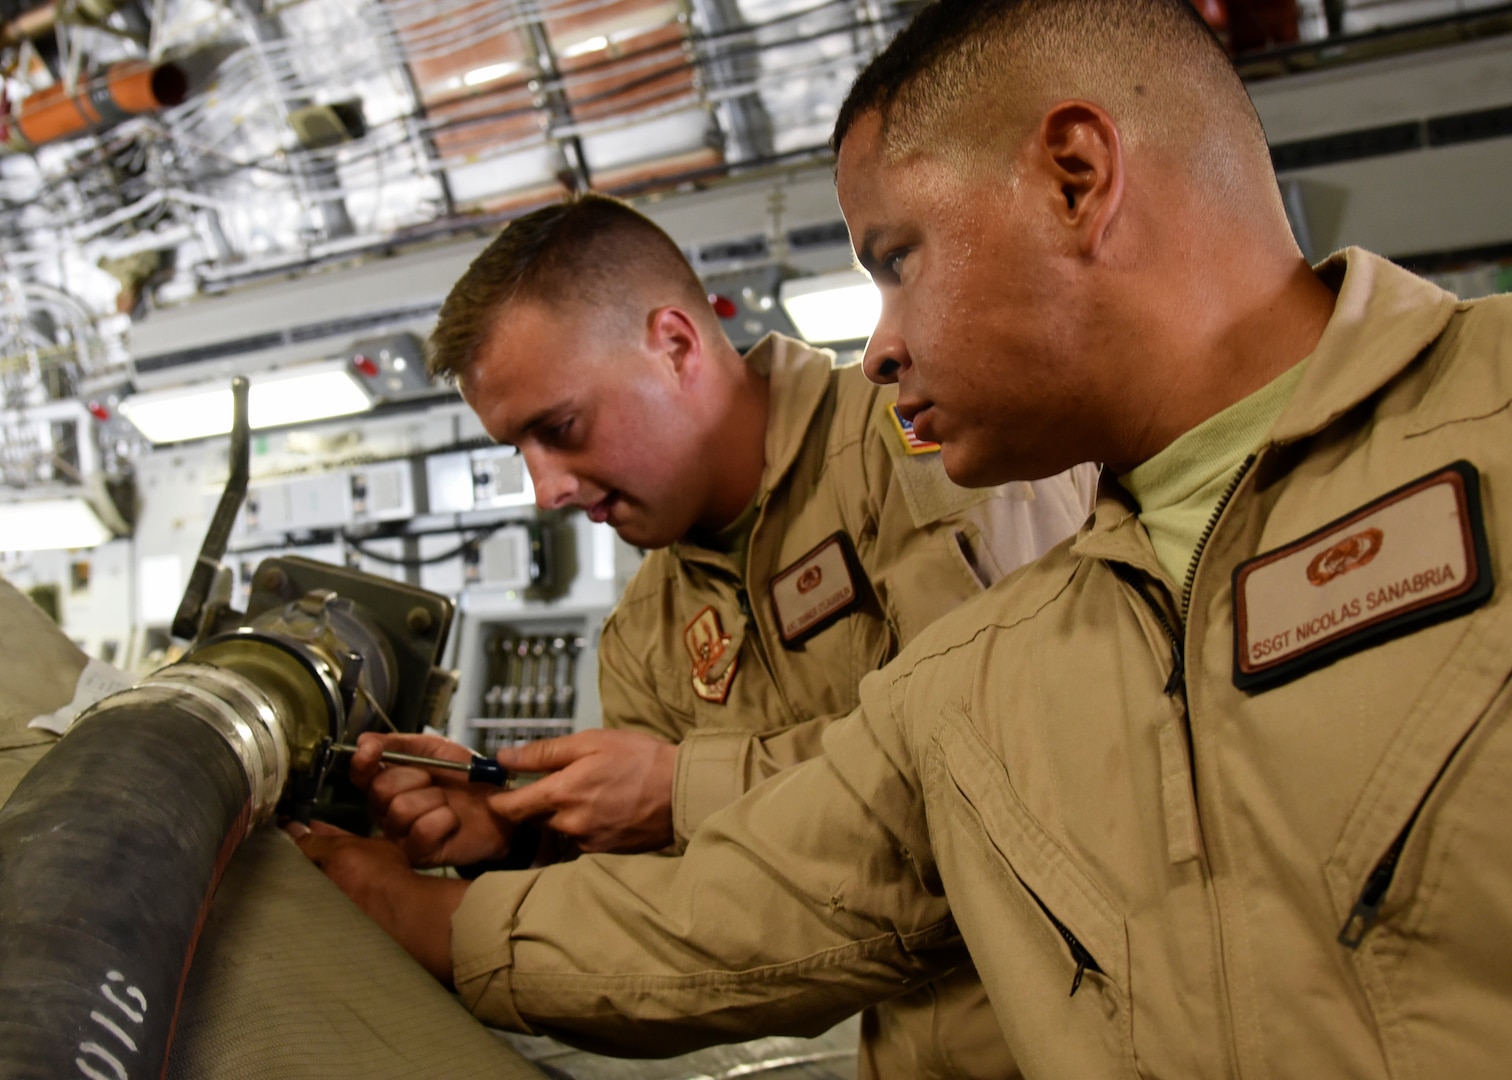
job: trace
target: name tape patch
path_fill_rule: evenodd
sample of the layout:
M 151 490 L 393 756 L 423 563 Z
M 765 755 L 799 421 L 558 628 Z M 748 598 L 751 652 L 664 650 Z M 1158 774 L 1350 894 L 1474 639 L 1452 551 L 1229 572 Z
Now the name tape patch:
M 1242 563 L 1234 572 L 1235 622 L 1235 685 L 1242 690 L 1270 689 L 1366 647 L 1477 608 L 1491 595 L 1493 583 L 1480 503 L 1478 470 L 1462 460 L 1411 483 L 1289 545 Z
M 902 442 L 906 453 L 913 455 L 926 454 L 940 452 L 941 443 L 923 440 L 915 434 L 912 422 L 903 418 L 896 404 L 890 407 L 888 414 Z
M 843 532 L 836 532 L 774 578 L 770 586 L 773 610 L 784 647 L 795 647 L 837 619 L 859 602 L 860 597 L 855 570 L 856 558 L 849 537 Z

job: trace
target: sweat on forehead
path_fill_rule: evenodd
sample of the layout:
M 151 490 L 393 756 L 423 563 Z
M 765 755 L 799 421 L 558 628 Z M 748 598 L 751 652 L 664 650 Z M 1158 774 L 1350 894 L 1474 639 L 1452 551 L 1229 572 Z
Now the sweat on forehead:
M 1186 0 L 941 0 L 928 6 L 861 72 L 841 109 L 831 141 L 836 152 L 859 117 L 876 111 L 882 121 L 883 146 L 890 157 L 904 157 L 918 150 L 983 149 L 1020 136 L 1055 102 L 1075 98 L 1092 101 L 1114 116 L 1127 137 L 1165 139 L 1177 147 L 1206 134 L 1213 125 L 1261 147 L 1264 137 L 1240 80 L 1217 40 Z

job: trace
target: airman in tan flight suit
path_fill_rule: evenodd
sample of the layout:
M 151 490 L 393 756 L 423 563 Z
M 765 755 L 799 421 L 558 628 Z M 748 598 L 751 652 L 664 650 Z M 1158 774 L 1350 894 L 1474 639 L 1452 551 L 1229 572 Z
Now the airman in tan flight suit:
M 433 367 L 453 378 L 494 438 L 520 447 L 542 508 L 578 507 L 650 552 L 604 628 L 599 650 L 604 729 L 551 740 L 500 758 L 512 767 L 548 776 L 487 800 L 492 819 L 467 830 L 452 789 L 421 770 L 379 768 L 377 738 L 353 762 L 353 776 L 371 787 L 382 825 L 419 864 L 475 860 L 504 854 L 511 823 L 538 819 L 592 851 L 639 851 L 681 846 L 704 819 L 768 776 L 819 753 L 824 729 L 855 707 L 859 682 L 933 621 L 1073 533 L 1089 512 L 1092 470 L 988 489 L 959 488 L 945 476 L 937 447 L 917 438 L 895 409 L 895 393 L 869 383 L 858 366 L 836 368 L 834 354 L 773 334 L 742 357 L 729 343 L 696 276 L 673 242 L 651 222 L 616 200 L 589 196 L 528 215 L 508 226 L 454 288 L 433 335 Z M 967 965 L 864 1016 L 861 1075 L 903 1079 L 1016 1076 L 975 973 Z M 383 746 L 436 753 L 459 752 L 424 738 L 390 737 Z
M 823 756 L 782 772 L 704 822 L 679 860 L 585 857 L 573 864 L 485 876 L 468 887 L 423 882 L 370 841 L 333 839 L 306 848 L 369 911 L 403 910 L 416 921 L 385 923 L 483 1017 L 609 1046 L 698 1045 L 737 1031 L 806 1031 L 972 955 L 1017 1063 L 1033 1077 L 1501 1077 L 1512 1042 L 1512 602 L 1501 578 L 1512 558 L 1512 299 L 1464 302 L 1358 249 L 1310 268 L 1291 237 L 1262 131 L 1234 69 L 1187 4 L 1176 0 L 952 0 L 927 8 L 857 81 L 836 128 L 839 196 L 859 257 L 883 292 L 883 314 L 864 360 L 959 481 L 978 485 L 1049 474 L 1083 458 L 1107 462 L 1095 516 L 1077 537 L 934 624 L 862 687 L 860 709 L 826 730 Z

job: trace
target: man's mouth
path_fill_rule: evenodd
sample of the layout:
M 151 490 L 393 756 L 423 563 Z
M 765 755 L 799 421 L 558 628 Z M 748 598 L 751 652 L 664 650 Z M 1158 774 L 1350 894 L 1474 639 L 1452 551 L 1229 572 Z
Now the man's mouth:
M 619 495 L 615 492 L 611 492 L 598 502 L 586 508 L 586 513 L 590 520 L 596 523 L 606 523 L 613 509 L 619 501 Z
M 931 426 L 935 413 L 933 404 L 928 402 L 905 401 L 900 399 L 898 403 L 898 409 L 901 416 L 912 424 L 914 435 L 921 440 L 929 442 L 937 441 Z

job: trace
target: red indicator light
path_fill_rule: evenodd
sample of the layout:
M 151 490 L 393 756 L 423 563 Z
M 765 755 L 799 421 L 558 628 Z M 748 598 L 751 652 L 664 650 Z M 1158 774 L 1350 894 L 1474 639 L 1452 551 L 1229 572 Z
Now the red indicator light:
M 710 294 L 709 300 L 716 315 L 721 319 L 732 319 L 738 314 L 738 305 L 728 297 L 717 294 Z
M 359 354 L 353 357 L 353 366 L 358 372 L 370 378 L 375 377 L 379 374 L 379 366 L 370 358 L 363 354 Z
M 92 416 L 99 421 L 103 422 L 108 421 L 111 417 L 111 413 L 108 407 L 96 400 L 90 400 L 87 405 L 87 409 Z

